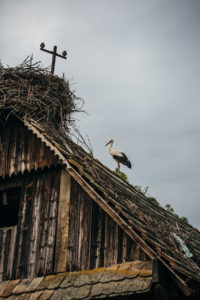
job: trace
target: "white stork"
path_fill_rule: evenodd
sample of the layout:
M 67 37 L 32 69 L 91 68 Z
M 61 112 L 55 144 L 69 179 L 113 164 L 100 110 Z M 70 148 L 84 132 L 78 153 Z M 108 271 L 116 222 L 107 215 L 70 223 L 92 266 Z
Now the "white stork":
M 110 154 L 114 159 L 117 162 L 118 166 L 118 174 L 119 176 L 120 164 L 121 163 L 125 165 L 129 168 L 131 168 L 131 163 L 128 159 L 126 155 L 122 152 L 120 152 L 120 151 L 113 148 L 113 146 L 114 140 L 112 139 L 104 146 L 106 146 L 110 144 L 109 148 L 109 152 Z

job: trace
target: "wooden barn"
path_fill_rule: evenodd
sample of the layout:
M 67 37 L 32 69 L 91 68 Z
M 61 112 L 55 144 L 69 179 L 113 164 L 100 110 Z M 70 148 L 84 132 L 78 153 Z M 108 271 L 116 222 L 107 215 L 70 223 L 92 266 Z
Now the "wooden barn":
M 15 109 L 3 106 L 0 99 L 0 243 L 0 299 L 34 300 L 111 299 L 122 300 L 129 299 L 149 299 L 153 300 L 182 299 L 200 299 L 200 232 L 161 207 L 151 202 L 142 194 L 75 143 L 71 139 L 63 130 L 49 121 L 32 118 L 17 108 L 20 104 L 15 100 Z

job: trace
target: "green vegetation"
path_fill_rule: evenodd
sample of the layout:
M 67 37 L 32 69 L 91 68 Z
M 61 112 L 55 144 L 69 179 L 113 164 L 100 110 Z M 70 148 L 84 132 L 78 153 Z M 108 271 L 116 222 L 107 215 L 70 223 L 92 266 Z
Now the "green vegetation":
M 183 221 L 187 223 L 189 223 L 187 218 L 182 216 L 180 217 L 177 213 L 176 215 L 175 211 L 170 204 L 166 204 L 165 207 L 166 210 L 170 212 L 175 216 L 182 220 Z
M 149 200 L 158 205 L 160 205 L 156 198 L 152 197 L 147 197 Z
M 125 180 L 125 181 L 129 182 L 128 179 L 127 175 L 124 173 L 120 171 L 119 172 L 119 176 Z M 115 171 L 118 175 L 118 168 L 116 168 Z
M 147 199 L 157 205 L 160 206 L 160 204 L 156 198 L 151 196 L 148 196 L 147 194 L 149 187 L 147 186 L 143 188 L 143 187 L 139 185 L 135 185 L 134 188 L 145 196 L 146 196 Z M 180 217 L 175 211 L 171 205 L 170 204 L 166 204 L 164 208 L 178 218 L 186 223 L 189 223 L 187 218 L 183 216 Z M 129 182 L 126 174 L 120 171 L 118 175 L 126 181 Z M 116 167 L 115 172 L 118 173 L 118 168 L 117 169 Z
M 137 185 L 135 186 L 134 187 L 134 188 L 143 194 L 151 201 L 155 204 L 160 205 L 160 204 L 155 197 L 147 196 L 148 188 L 149 188 L 148 186 L 143 188 L 141 186 Z M 183 216 L 180 217 L 175 211 L 171 205 L 170 204 L 166 204 L 165 207 L 165 209 L 181 220 L 187 223 L 189 223 L 187 218 Z
M 148 186 L 143 188 L 141 186 L 137 185 L 133 187 L 135 188 L 135 189 L 145 195 L 147 198 L 148 199 L 154 203 L 155 204 L 160 205 L 156 198 L 151 196 L 147 196 L 147 193 L 149 188 Z

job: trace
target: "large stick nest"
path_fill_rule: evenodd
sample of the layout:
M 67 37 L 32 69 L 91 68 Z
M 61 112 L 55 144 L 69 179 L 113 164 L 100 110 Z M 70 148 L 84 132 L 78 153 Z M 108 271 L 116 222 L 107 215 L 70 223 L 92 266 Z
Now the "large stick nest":
M 0 117 L 7 117 L 11 115 L 17 116 L 23 119 L 29 118 L 42 123 L 47 123 L 55 128 L 64 129 L 69 131 L 71 125 L 73 126 L 74 121 L 73 114 L 82 111 L 80 104 L 80 98 L 76 97 L 73 91 L 70 91 L 69 82 L 57 76 L 51 75 L 48 70 L 41 67 L 40 62 L 33 63 L 32 58 L 28 57 L 22 64 L 14 68 L 5 68 L 0 64 Z

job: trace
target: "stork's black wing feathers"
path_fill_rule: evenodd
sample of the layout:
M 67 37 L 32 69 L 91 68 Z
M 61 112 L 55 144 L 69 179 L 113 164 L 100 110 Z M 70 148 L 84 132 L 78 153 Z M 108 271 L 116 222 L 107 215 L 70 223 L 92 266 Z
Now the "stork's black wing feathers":
M 113 155 L 113 158 L 121 163 L 125 165 L 129 168 L 131 168 L 131 162 L 130 162 L 125 154 L 121 152 L 122 156 Z

